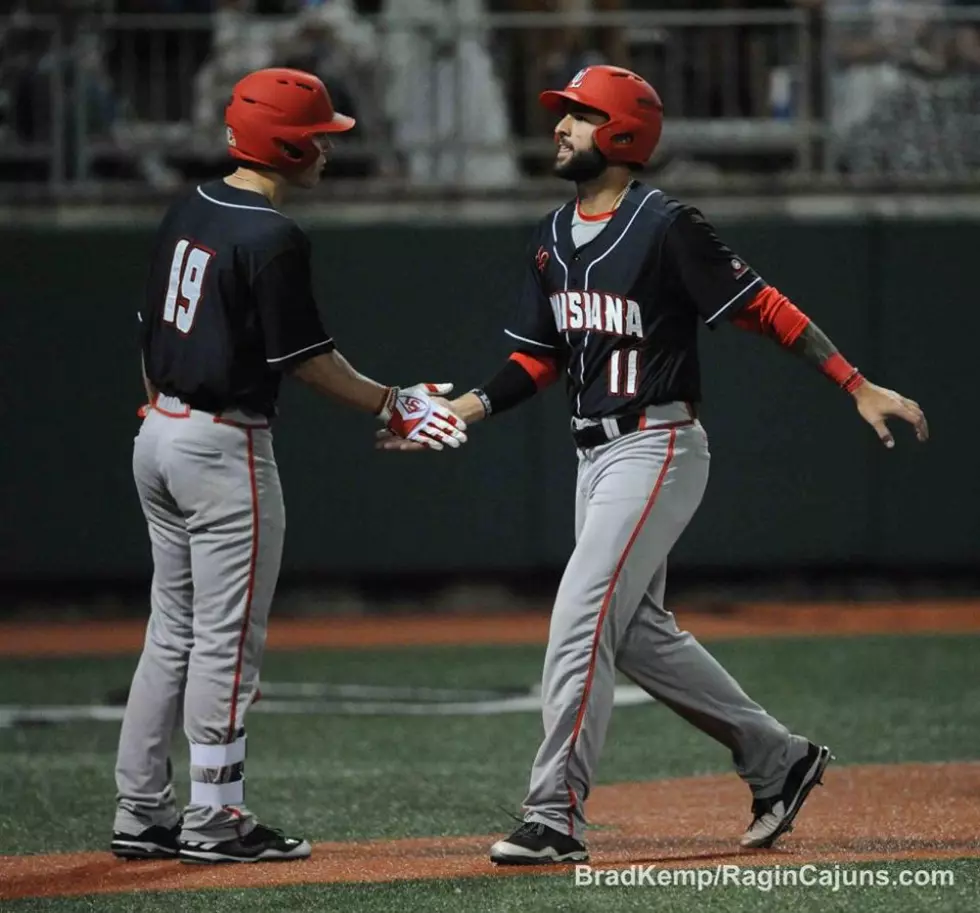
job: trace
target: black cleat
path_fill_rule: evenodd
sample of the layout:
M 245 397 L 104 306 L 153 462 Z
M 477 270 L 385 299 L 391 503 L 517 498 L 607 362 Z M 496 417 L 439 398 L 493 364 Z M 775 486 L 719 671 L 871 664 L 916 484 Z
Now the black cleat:
M 790 768 L 780 794 L 763 799 L 756 798 L 752 804 L 753 821 L 740 840 L 741 846 L 748 848 L 769 848 L 782 835 L 792 830 L 793 821 L 813 787 L 821 783 L 822 774 L 833 757 L 829 748 L 810 743 L 808 753 Z
M 492 847 L 490 853 L 491 861 L 498 864 L 523 865 L 546 864 L 569 862 L 586 862 L 589 857 L 585 845 L 571 837 L 543 824 L 535 822 L 525 822 L 507 838 L 496 842 Z
M 179 841 L 179 857 L 181 862 L 206 864 L 244 862 L 287 861 L 308 858 L 311 854 L 311 846 L 307 841 L 300 838 L 287 837 L 277 830 L 259 824 L 245 836 L 221 842 L 201 842 Z
M 179 849 L 179 837 L 181 826 L 179 822 L 170 829 L 157 825 L 149 827 L 136 836 L 118 832 L 113 833 L 110 848 L 113 854 L 122 859 L 172 859 L 177 857 Z

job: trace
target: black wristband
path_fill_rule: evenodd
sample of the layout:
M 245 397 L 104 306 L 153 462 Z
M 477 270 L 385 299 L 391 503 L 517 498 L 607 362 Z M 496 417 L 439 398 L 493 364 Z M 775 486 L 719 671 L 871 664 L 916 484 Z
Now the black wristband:
M 484 409 L 485 417 L 489 417 L 493 412 L 493 405 L 490 399 L 485 392 L 485 391 L 479 388 L 474 388 L 473 390 L 469 391 L 479 399 Z
M 517 362 L 509 359 L 501 369 L 478 391 L 474 391 L 480 398 L 487 410 L 487 415 L 497 415 L 533 397 L 538 390 L 537 385 L 529 373 Z

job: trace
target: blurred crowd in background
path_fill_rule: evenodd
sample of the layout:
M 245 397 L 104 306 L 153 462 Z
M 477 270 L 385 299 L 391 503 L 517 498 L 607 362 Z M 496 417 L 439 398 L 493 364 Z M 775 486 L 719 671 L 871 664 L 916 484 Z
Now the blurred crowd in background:
M 248 71 L 268 66 L 294 66 L 314 72 L 328 84 L 337 108 L 358 118 L 358 130 L 334 168 L 343 176 L 393 179 L 407 186 L 509 187 L 547 171 L 551 118 L 534 103 L 541 89 L 562 86 L 583 66 L 604 62 L 634 68 L 652 82 L 664 98 L 667 120 L 662 165 L 716 171 L 803 169 L 844 174 L 965 176 L 980 173 L 980 0 L 0 0 L 0 183 L 132 179 L 162 190 L 222 167 L 222 113 L 234 83 Z M 584 26 L 568 18 L 593 13 L 606 19 Z M 522 25 L 514 13 L 549 13 Z

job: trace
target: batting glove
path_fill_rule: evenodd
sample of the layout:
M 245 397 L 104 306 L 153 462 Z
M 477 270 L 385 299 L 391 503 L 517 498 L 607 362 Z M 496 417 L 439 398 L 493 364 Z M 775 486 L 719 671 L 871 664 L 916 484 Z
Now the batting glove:
M 443 396 L 451 392 L 454 385 L 450 383 L 436 384 L 421 383 L 405 388 L 392 387 L 378 415 L 388 431 L 401 438 L 419 443 L 432 450 L 442 450 L 446 445 L 455 449 L 468 440 L 465 434 L 466 423 L 446 406 L 433 400 L 431 396 Z

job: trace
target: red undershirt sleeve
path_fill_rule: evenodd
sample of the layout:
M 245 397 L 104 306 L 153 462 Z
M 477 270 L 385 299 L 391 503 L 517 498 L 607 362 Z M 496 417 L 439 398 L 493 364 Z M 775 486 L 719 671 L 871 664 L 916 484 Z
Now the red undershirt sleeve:
M 557 380 L 559 372 L 557 359 L 553 357 L 519 352 L 513 352 L 501 369 L 480 388 L 475 388 L 472 392 L 482 401 L 487 417 L 499 414 L 520 404 Z
M 864 380 L 860 372 L 843 357 L 825 334 L 798 308 L 785 296 L 772 286 L 767 286 L 756 295 L 753 300 L 734 317 L 732 322 L 741 329 L 762 334 L 773 338 L 790 351 L 812 364 L 825 375 L 848 392 L 857 388 Z

